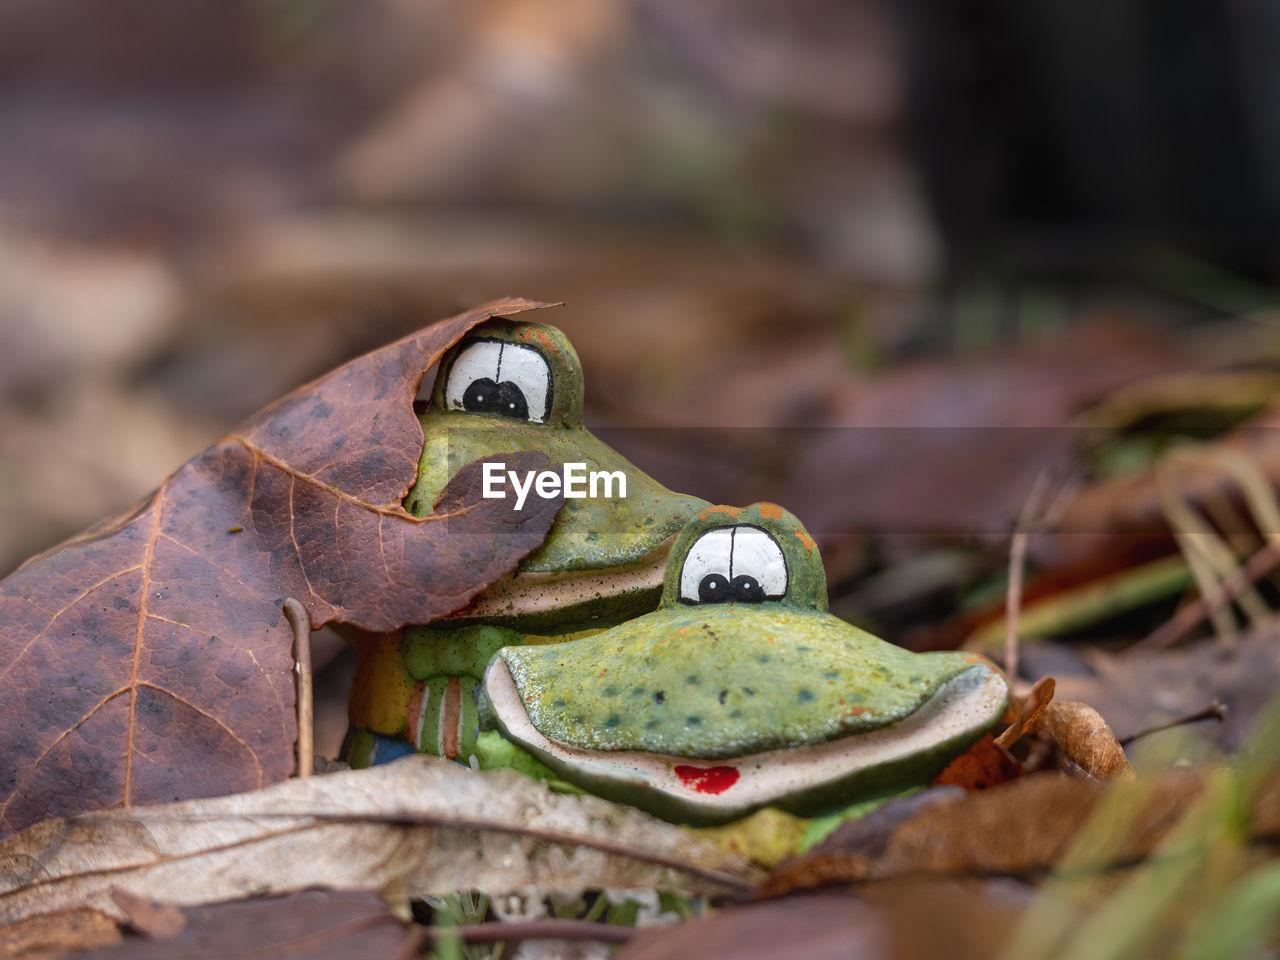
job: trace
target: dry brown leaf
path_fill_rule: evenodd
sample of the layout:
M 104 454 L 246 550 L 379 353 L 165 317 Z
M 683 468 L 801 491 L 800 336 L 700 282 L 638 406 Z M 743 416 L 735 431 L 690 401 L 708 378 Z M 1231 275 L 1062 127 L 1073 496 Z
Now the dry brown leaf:
M 985 960 L 998 956 L 1031 892 L 1029 887 L 1013 888 L 1007 881 L 959 882 L 931 877 L 887 882 L 850 893 L 831 891 L 728 907 L 709 916 L 671 928 L 641 930 L 618 956 L 618 960 L 682 960 L 689 957 L 728 958 L 735 960 L 814 960 L 820 958 L 871 960 Z
M 1107 785 L 1077 780 L 1066 775 L 1045 773 L 1023 777 L 988 791 L 961 794 L 951 790 L 932 800 L 933 791 L 887 805 L 864 819 L 845 824 L 811 851 L 780 864 L 761 888 L 761 895 L 773 896 L 829 884 L 888 879 L 919 874 L 941 874 L 971 876 L 1044 874 L 1062 857 L 1093 810 Z M 1115 839 L 1108 852 L 1108 864 L 1133 864 L 1150 853 L 1201 792 L 1201 778 L 1190 773 L 1174 772 L 1162 778 L 1157 789 L 1133 798 L 1143 804 L 1131 827 Z M 1255 820 L 1255 834 L 1267 833 L 1274 825 L 1264 817 Z M 907 804 L 905 818 L 896 815 L 898 804 Z M 1109 789 L 1133 789 L 1122 782 Z
M 38 916 L 0 928 L 0 956 L 9 960 L 41 960 L 55 956 L 62 957 L 67 951 L 96 948 L 120 942 L 122 935 L 116 919 L 96 910 L 77 910 L 66 913 Z
M 205 960 L 240 960 L 246 958 L 305 960 L 377 960 L 407 957 L 418 942 L 417 930 L 395 916 L 384 902 L 368 891 L 309 890 L 291 896 L 258 898 L 183 909 L 166 906 L 182 924 L 171 933 L 148 933 L 148 939 L 134 937 L 116 945 L 82 955 L 85 960 L 183 960 L 195 956 Z
M 990 735 L 985 735 L 968 749 L 950 762 L 935 779 L 934 784 L 939 786 L 948 785 L 968 790 L 987 789 L 1021 775 L 1022 767 L 1004 751 Z
M 1114 655 L 1098 649 L 1082 650 L 1078 645 L 1048 644 L 1035 656 L 1067 663 L 1072 668 L 1058 676 L 1058 693 L 1066 699 L 1087 702 L 1104 715 L 1122 738 L 1146 731 L 1198 713 L 1216 699 L 1227 708 L 1224 722 L 1198 723 L 1189 730 L 1229 752 L 1241 748 L 1260 713 L 1280 686 L 1280 639 L 1275 628 L 1247 633 L 1231 649 L 1211 639 L 1180 648 L 1160 651 L 1126 652 Z
M 537 301 L 507 298 L 443 321 L 352 361 L 281 399 L 176 471 L 136 507 L 32 559 L 0 583 L 0 676 L 6 695 L 0 706 L 0 833 L 15 831 L 41 819 L 93 809 L 181 800 L 257 788 L 286 778 L 294 768 L 295 711 L 291 630 L 280 612 L 283 599 L 294 596 L 305 605 L 313 628 L 333 620 L 376 632 L 434 620 L 460 607 L 540 545 L 561 504 L 538 498 L 527 511 L 482 495 L 478 464 L 458 470 L 426 518 L 415 518 L 400 505 L 416 474 L 424 437 L 412 405 L 425 373 L 468 329 L 490 318 L 549 306 Z M 543 466 L 544 454 L 509 454 L 512 461 L 532 456 Z
M 186 924 L 186 918 L 178 908 L 171 904 L 161 903 L 120 890 L 112 890 L 111 895 L 112 900 L 125 916 L 128 926 L 137 932 L 153 938 L 172 938 L 182 931 Z
M 968 790 L 986 789 L 1022 775 L 1024 771 L 1023 765 L 1007 753 L 1008 748 L 1027 732 L 1035 730 L 1038 721 L 1052 700 L 1055 688 L 1054 677 L 1043 677 L 1026 694 L 1012 697 L 1004 716 L 1009 725 L 998 737 L 985 736 L 951 762 L 935 779 L 934 784 L 957 786 Z
M 788 957 L 802 957 L 806 960 L 848 960 L 852 958 L 891 958 L 892 933 L 872 906 L 847 894 L 826 894 L 740 907 L 668 929 L 642 931 L 617 956 L 617 960 L 670 960 L 689 957 L 730 958 L 737 960 L 776 960 Z
M 1037 722 L 1053 698 L 1057 683 L 1053 677 L 1047 676 L 1042 678 L 1025 694 L 1011 698 L 1006 714 L 1009 725 L 994 741 L 999 747 L 1008 748 L 1029 730 L 1034 729 Z
M 1033 727 L 1036 733 L 1053 741 L 1074 763 L 1091 776 L 1103 779 L 1111 778 L 1132 779 L 1134 774 L 1127 758 L 1110 727 L 1094 709 L 1086 704 L 1072 701 L 1054 701 L 1046 706 Z
M 751 889 L 759 871 L 681 828 L 594 797 L 561 795 L 512 771 L 475 772 L 440 758 L 418 755 L 373 768 L 294 780 L 251 793 L 43 822 L 0 844 L 0 924 L 48 913 L 90 907 L 123 918 L 111 890 L 187 905 L 319 887 L 374 890 L 390 901 L 470 889 L 496 894 L 520 892 L 534 886 L 545 892 L 609 888 L 657 888 L 703 895 Z

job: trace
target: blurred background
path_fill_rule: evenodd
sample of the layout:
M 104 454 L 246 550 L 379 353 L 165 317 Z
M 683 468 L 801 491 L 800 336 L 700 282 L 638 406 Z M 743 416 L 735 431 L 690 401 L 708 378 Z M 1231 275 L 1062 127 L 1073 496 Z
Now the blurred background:
M 1221 581 L 1276 534 L 1212 463 L 1191 482 L 1190 509 L 1206 511 L 1233 561 L 1210 566 L 1210 582 L 1178 546 L 1190 527 L 1157 481 L 1170 445 L 1184 439 L 1242 449 L 1269 492 L 1280 461 L 1267 429 L 1280 380 L 1276 284 L 1280 250 L 1280 18 L 1267 3 L 855 0 L 187 0 L 0 0 L 0 572 L 134 500 L 256 408 L 356 354 L 502 294 L 567 301 L 549 320 L 566 330 L 585 363 L 590 425 L 669 486 L 725 503 L 775 499 L 794 510 L 822 541 L 836 611 L 913 647 L 952 646 L 1000 620 L 1010 535 L 1020 515 L 1038 531 L 1029 549 L 1028 616 L 1044 597 L 1047 637 L 1081 632 L 1123 646 L 1187 605 L 1190 585 Z M 1271 611 L 1276 592 L 1259 573 L 1257 603 L 1214 624 L 1232 630 Z

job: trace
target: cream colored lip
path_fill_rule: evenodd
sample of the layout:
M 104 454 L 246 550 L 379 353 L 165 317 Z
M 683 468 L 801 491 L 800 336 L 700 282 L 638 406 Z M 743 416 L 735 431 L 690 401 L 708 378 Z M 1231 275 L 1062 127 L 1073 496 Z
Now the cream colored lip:
M 613 568 L 555 573 L 517 571 L 491 584 L 468 605 L 444 619 L 494 618 L 549 613 L 589 602 L 662 586 L 668 553 L 678 533 L 674 534 L 655 549 L 631 564 Z
M 912 715 L 878 730 L 813 745 L 771 750 L 737 758 L 710 761 L 631 751 L 597 751 L 570 747 L 546 738 L 531 724 L 515 684 L 503 659 L 495 657 L 485 673 L 485 687 L 501 726 L 510 738 L 534 753 L 590 777 L 662 793 L 709 811 L 728 811 L 756 807 L 926 751 L 941 742 L 973 734 L 990 725 L 993 716 L 1003 710 L 1008 691 L 1002 676 L 987 667 L 976 665 L 948 681 Z M 697 791 L 676 773 L 677 766 L 685 769 L 731 768 L 738 774 L 735 782 L 716 795 Z

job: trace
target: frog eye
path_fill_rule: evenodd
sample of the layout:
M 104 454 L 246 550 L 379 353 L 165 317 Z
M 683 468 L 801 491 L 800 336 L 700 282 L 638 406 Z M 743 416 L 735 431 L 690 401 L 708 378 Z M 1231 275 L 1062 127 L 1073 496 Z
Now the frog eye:
M 779 599 L 785 595 L 787 587 L 787 566 L 780 546 L 766 531 L 748 524 L 710 530 L 698 538 L 687 552 L 681 572 L 679 599 L 685 603 L 759 602 Z
M 476 340 L 458 353 L 449 370 L 443 394 L 447 409 L 503 416 L 538 423 L 544 422 L 550 414 L 552 395 L 550 367 L 540 353 L 530 347 L 494 340 Z

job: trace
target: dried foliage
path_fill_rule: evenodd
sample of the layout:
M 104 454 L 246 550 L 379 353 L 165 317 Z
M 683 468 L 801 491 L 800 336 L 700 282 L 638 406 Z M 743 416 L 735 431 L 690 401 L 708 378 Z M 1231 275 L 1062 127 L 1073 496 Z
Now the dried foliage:
M 440 758 L 416 756 L 367 770 L 339 772 L 276 785 L 252 793 L 46 821 L 0 844 L 0 925 L 36 916 L 90 908 L 127 920 L 112 894 L 116 891 L 188 906 L 245 896 L 300 891 L 312 886 L 371 890 L 392 901 L 474 889 L 496 894 L 614 888 L 656 888 L 704 895 L 751 889 L 758 875 L 748 864 L 679 828 L 640 812 L 592 797 L 555 794 L 544 785 L 509 771 L 477 773 Z
M 463 605 L 540 543 L 560 506 L 557 500 L 534 500 L 518 513 L 508 501 L 480 498 L 479 468 L 465 469 L 448 485 L 432 516 L 417 520 L 399 506 L 416 474 L 423 436 L 411 406 L 425 372 L 464 331 L 486 319 L 544 306 L 536 301 L 503 299 L 450 319 L 360 358 L 284 398 L 175 472 L 140 506 L 30 561 L 0 584 L 0 680 L 6 691 L 0 733 L 0 831 L 10 832 L 44 818 L 91 809 L 171 801 L 251 789 L 282 779 L 292 771 L 295 727 L 290 628 L 280 612 L 283 599 L 295 596 L 305 604 L 314 627 L 335 620 L 375 631 L 429 621 Z M 546 458 L 528 454 L 525 469 Z

